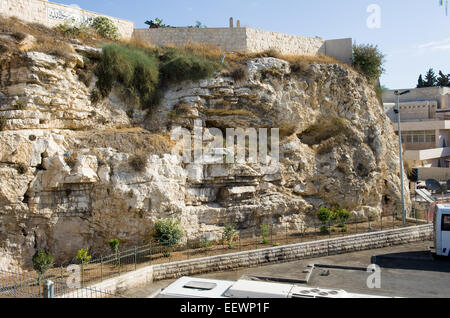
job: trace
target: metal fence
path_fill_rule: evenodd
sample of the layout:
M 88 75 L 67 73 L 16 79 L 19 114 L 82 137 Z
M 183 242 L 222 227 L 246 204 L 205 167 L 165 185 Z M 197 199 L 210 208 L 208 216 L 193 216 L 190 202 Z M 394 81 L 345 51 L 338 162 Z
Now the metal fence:
M 67 281 L 62 280 L 58 277 L 54 277 L 53 280 L 45 279 L 39 279 L 37 275 L 33 275 L 28 273 L 22 273 L 0 270 L 0 298 L 121 298 L 121 296 L 116 294 L 93 287 L 71 288 L 67 283 Z
M 140 268 L 154 264 L 161 264 L 174 262 L 230 253 L 312 241 L 380 231 L 404 227 L 400 214 L 387 215 L 383 214 L 378 217 L 354 217 L 344 222 L 330 222 L 323 224 L 318 221 L 314 222 L 308 226 L 301 225 L 297 227 L 268 224 L 265 231 L 258 229 L 251 231 L 238 231 L 233 237 L 231 241 L 224 239 L 214 241 L 188 240 L 182 244 L 172 247 L 157 243 L 153 243 L 120 251 L 116 254 L 112 254 L 105 256 L 98 256 L 85 265 L 80 265 L 81 283 L 82 287 L 96 283 L 134 271 Z M 416 208 L 413 214 L 414 218 L 408 218 L 406 226 L 414 226 L 429 223 L 428 210 L 420 211 Z M 50 272 L 62 282 L 71 274 L 66 271 L 67 264 L 57 268 L 53 268 Z
M 265 230 L 257 229 L 253 231 L 237 231 L 231 240 L 223 239 L 215 241 L 187 240 L 182 244 L 172 247 L 157 243 L 153 243 L 125 250 L 120 250 L 115 254 L 97 257 L 85 265 L 80 264 L 80 290 L 68 289 L 66 283 L 73 273 L 67 271 L 68 264 L 64 264 L 49 270 L 42 278 L 55 282 L 54 291 L 55 297 L 70 295 L 74 297 L 93 295 L 101 296 L 102 292 L 85 286 L 92 285 L 108 279 L 122 275 L 153 264 L 161 264 L 237 252 L 312 241 L 380 231 L 399 228 L 403 227 L 401 215 L 396 213 L 389 215 L 383 213 L 378 217 L 355 217 L 340 223 L 336 221 L 323 224 L 317 220 L 307 226 L 301 225 L 297 227 L 271 224 L 266 225 Z M 0 280 L 0 296 L 23 297 L 42 297 L 43 287 L 37 285 L 37 277 L 25 276 L 16 277 L 10 274 L 8 278 Z M 429 223 L 431 219 L 426 208 L 414 207 L 413 218 L 408 218 L 406 226 L 414 226 Z M 115 297 L 106 293 L 104 296 Z

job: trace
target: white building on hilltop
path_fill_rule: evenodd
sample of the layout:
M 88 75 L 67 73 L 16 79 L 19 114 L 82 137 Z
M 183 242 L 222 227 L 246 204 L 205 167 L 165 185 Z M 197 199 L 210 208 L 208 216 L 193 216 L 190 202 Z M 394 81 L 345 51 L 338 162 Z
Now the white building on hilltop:
M 400 96 L 400 104 L 401 126 L 404 154 L 405 159 L 412 163 L 414 167 L 439 168 L 449 168 L 450 158 L 450 88 L 446 87 L 432 87 L 428 88 L 423 88 L 411 89 L 410 93 Z M 395 131 L 398 132 L 398 116 L 395 111 L 396 109 L 397 97 L 394 90 L 388 90 L 383 93 L 383 101 L 385 112 L 392 121 Z M 443 178 L 448 178 L 445 176 L 441 176 Z

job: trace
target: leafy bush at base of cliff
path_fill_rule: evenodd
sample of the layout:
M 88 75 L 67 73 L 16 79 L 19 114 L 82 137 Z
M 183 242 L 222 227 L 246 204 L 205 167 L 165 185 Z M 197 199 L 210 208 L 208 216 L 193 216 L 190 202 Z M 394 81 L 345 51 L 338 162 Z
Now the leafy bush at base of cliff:
M 360 72 L 365 75 L 369 83 L 375 84 L 385 70 L 384 71 L 383 65 L 385 56 L 379 51 L 378 47 L 368 44 L 361 45 L 353 45 L 353 67 Z
M 54 258 L 52 254 L 42 249 L 37 251 L 36 252 L 32 258 L 33 268 L 39 275 L 38 280 L 39 284 L 40 284 L 42 277 L 47 271 L 53 267 L 54 263 Z
M 183 48 L 154 48 L 147 46 L 139 46 L 132 44 L 109 44 L 104 46 L 101 60 L 94 71 L 98 78 L 97 87 L 103 97 L 107 97 L 115 85 L 119 87 L 125 102 L 135 105 L 144 109 L 150 109 L 157 104 L 165 87 L 169 84 L 189 80 L 199 80 L 212 76 L 214 72 L 221 69 L 221 64 L 215 59 L 195 53 Z
M 103 97 L 108 96 L 112 89 L 114 84 L 118 83 L 124 96 L 130 99 L 133 103 L 142 108 L 150 108 L 155 99 L 159 75 L 158 62 L 155 57 L 147 55 L 143 50 L 130 48 L 122 45 L 114 44 L 104 46 L 101 61 L 96 68 L 95 73 L 98 78 L 97 86 Z
M 166 247 L 175 247 L 179 243 L 183 236 L 183 232 L 179 223 L 173 219 L 163 219 L 165 220 L 160 220 L 155 223 L 153 237 L 155 241 Z

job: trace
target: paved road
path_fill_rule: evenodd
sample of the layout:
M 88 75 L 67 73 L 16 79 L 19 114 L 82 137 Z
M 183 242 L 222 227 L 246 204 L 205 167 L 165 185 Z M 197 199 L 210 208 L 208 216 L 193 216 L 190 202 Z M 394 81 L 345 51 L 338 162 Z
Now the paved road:
M 318 264 L 326 267 L 324 268 L 315 267 L 307 286 L 343 289 L 349 292 L 378 295 L 405 297 L 424 297 L 429 298 L 450 297 L 450 259 L 444 259 L 433 260 L 427 249 L 433 242 L 421 242 L 412 244 L 387 248 L 303 260 L 289 263 L 269 265 L 257 268 L 252 268 L 229 272 L 224 272 L 201 275 L 196 276 L 215 279 L 237 280 L 244 275 L 251 275 L 295 279 L 304 278 L 303 270 L 311 263 Z M 154 283 L 129 292 L 125 296 L 132 297 L 147 297 L 158 290 L 171 284 L 174 280 L 168 280 Z M 381 267 L 381 289 L 369 289 L 366 282 L 370 274 L 365 270 L 373 261 Z M 321 276 L 322 270 L 330 270 L 329 276 Z M 342 269 L 328 268 L 329 265 L 342 267 Z

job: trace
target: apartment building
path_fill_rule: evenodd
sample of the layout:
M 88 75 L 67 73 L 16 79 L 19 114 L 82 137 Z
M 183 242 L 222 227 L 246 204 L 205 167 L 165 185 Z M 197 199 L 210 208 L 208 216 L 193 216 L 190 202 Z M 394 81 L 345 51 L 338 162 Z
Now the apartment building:
M 405 159 L 412 163 L 414 167 L 439 168 L 449 168 L 450 158 L 450 88 L 446 87 L 431 87 L 429 88 L 423 88 L 411 89 L 410 93 L 400 96 L 400 110 L 402 139 Z M 398 116 L 396 110 L 397 97 L 394 90 L 388 90 L 383 93 L 383 101 L 385 112 L 392 121 L 395 131 L 398 132 Z

